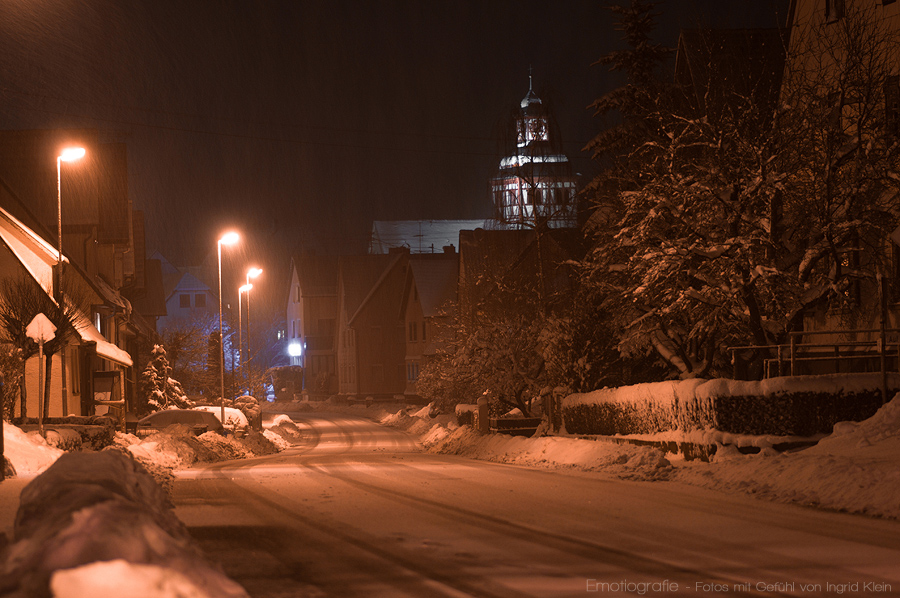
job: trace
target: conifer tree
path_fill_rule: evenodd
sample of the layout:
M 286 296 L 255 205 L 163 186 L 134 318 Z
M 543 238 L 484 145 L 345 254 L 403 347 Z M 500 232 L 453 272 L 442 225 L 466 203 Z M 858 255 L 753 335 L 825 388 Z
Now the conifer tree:
M 171 371 L 166 354 L 165 348 L 161 345 L 154 345 L 150 360 L 141 375 L 140 386 L 142 395 L 145 399 L 149 411 L 156 411 L 174 407 L 179 408 L 189 408 L 194 405 L 186 396 L 179 382 L 171 377 Z

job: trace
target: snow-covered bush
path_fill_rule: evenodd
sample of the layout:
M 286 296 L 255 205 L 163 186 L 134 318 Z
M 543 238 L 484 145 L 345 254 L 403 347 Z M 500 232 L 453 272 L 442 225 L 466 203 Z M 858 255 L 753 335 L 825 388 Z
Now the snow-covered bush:
M 258 430 L 261 425 L 261 417 L 262 411 L 257 399 L 248 395 L 244 395 L 234 399 L 233 403 L 234 407 L 240 410 L 245 416 L 249 424 Z

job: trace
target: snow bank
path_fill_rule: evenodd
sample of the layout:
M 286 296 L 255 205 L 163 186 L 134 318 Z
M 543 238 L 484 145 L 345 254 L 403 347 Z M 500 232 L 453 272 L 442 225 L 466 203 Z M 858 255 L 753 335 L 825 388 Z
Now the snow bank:
M 268 429 L 265 429 L 262 433 L 264 437 L 268 439 L 279 451 L 282 451 L 292 447 L 292 444 L 286 440 L 279 434 Z
M 491 461 L 555 469 L 577 469 L 583 471 L 599 471 L 622 479 L 651 480 L 668 479 L 673 467 L 660 450 L 649 447 L 603 441 L 592 441 L 558 437 L 529 438 L 496 434 L 482 435 L 467 425 L 445 434 L 439 434 L 431 429 L 422 441 L 429 451 Z
M 37 474 L 47 469 L 63 454 L 62 450 L 51 446 L 38 434 L 27 434 L 17 427 L 7 422 L 3 422 L 4 456 L 10 461 L 18 475 Z
M 197 463 L 211 463 L 276 453 L 283 448 L 278 446 L 266 435 L 253 431 L 242 438 L 224 437 L 214 432 L 207 432 L 199 436 L 194 436 L 188 427 L 176 425 L 142 439 L 130 434 L 117 433 L 113 445 L 126 451 L 151 470 L 162 468 L 172 470 L 186 469 Z
M 748 494 L 763 499 L 895 519 L 900 518 L 900 399 L 900 393 L 871 417 L 861 422 L 844 422 L 836 424 L 832 433 L 822 438 L 817 445 L 802 450 L 780 453 L 771 448 L 781 437 L 738 437 L 708 430 L 697 433 L 705 440 L 713 442 L 726 440 L 735 444 L 719 445 L 711 462 L 666 459 L 660 450 L 651 447 L 566 437 L 515 437 L 498 434 L 481 435 L 470 426 L 457 426 L 450 418 L 434 420 L 405 414 L 382 418 L 382 422 L 409 430 L 421 430 L 420 442 L 427 451 L 500 462 L 561 470 L 576 470 L 631 480 L 667 480 L 704 487 L 731 494 Z M 752 445 L 762 448 L 757 454 L 741 454 L 737 445 Z M 660 384 L 664 401 L 673 394 L 670 386 Z M 633 401 L 647 400 L 647 395 L 632 394 Z
M 183 525 L 174 514 L 168 495 L 136 460 L 119 450 L 112 449 L 99 452 L 66 453 L 22 490 L 15 529 L 15 543 L 9 547 L 0 577 L 0 595 L 51 595 L 58 596 L 94 596 L 123 595 L 146 596 L 247 597 L 243 589 L 205 561 Z M 188 587 L 180 583 L 181 579 L 191 579 L 191 593 L 177 593 Z M 171 579 L 171 583 L 159 584 L 162 578 Z M 105 591 L 111 585 L 116 588 L 113 592 Z
M 51 579 L 50 586 L 54 598 L 95 598 L 99 596 L 116 596 L 120 598 L 206 598 L 210 595 L 185 575 L 160 566 L 130 563 L 121 559 L 111 561 L 97 562 L 71 569 L 54 572 Z

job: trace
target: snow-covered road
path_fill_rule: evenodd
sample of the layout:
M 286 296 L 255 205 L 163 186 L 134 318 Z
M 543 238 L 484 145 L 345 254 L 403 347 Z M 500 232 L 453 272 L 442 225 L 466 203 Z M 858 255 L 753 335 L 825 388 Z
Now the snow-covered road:
M 181 472 L 175 486 L 176 512 L 205 550 L 254 596 L 557 596 L 605 595 L 697 596 L 736 595 L 755 596 L 900 595 L 900 523 L 758 501 L 668 482 L 624 482 L 418 452 L 413 436 L 349 415 L 289 414 L 307 433 L 305 444 L 277 455 Z

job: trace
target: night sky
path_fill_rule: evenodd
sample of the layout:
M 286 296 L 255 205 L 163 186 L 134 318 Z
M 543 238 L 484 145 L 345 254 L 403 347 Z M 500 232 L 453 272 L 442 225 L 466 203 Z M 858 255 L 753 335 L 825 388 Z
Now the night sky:
M 487 182 L 501 154 L 500 132 L 528 88 L 529 67 L 533 70 L 535 92 L 555 111 L 566 151 L 580 172 L 590 177 L 591 164 L 580 150 L 600 126 L 586 106 L 620 82 L 592 62 L 621 43 L 605 0 L 351 1 L 343 0 L 0 0 L 0 129 L 94 126 L 108 139 L 128 142 L 131 199 L 147 216 L 148 250 L 158 249 L 176 264 L 197 263 L 215 249 L 217 236 L 229 225 L 243 231 L 246 259 L 262 259 L 266 268 L 286 269 L 290 253 L 301 248 L 327 252 L 365 251 L 372 219 L 484 218 L 490 214 Z M 671 0 L 660 5 L 660 41 L 674 46 L 680 26 L 772 26 L 784 21 L 787 0 Z

